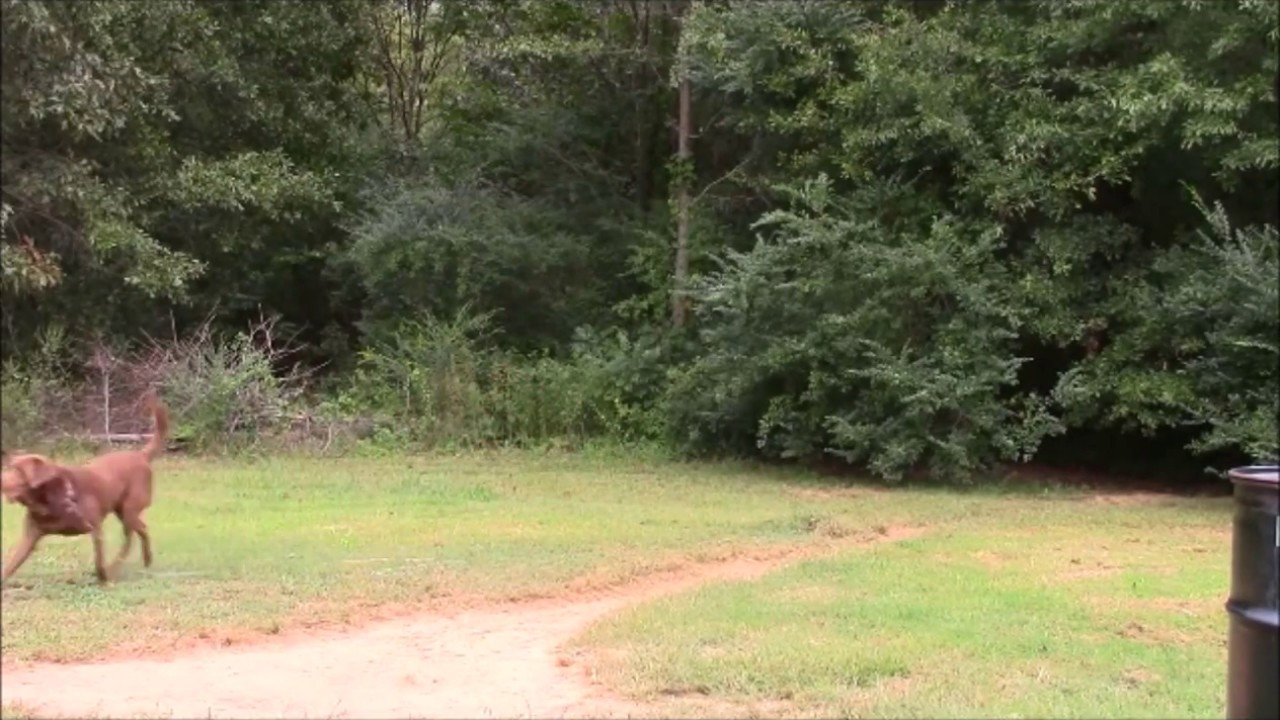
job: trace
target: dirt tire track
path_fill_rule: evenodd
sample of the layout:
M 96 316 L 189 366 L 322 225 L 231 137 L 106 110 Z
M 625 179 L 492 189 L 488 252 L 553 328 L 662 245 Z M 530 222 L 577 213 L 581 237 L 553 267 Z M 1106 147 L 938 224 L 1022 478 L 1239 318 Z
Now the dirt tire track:
M 314 631 L 245 646 L 199 649 L 169 658 L 138 658 L 74 664 L 38 663 L 3 670 L 3 702 L 43 716 L 264 718 L 277 717 L 427 718 L 488 717 L 626 717 L 642 707 L 612 695 L 590 681 L 590 668 L 575 667 L 559 648 L 594 622 L 621 608 L 709 583 L 755 579 L 787 563 L 871 543 L 897 541 L 922 534 L 920 528 L 892 528 L 876 535 L 843 539 L 772 554 L 687 567 L 583 599 L 557 598 L 377 622 L 359 629 Z

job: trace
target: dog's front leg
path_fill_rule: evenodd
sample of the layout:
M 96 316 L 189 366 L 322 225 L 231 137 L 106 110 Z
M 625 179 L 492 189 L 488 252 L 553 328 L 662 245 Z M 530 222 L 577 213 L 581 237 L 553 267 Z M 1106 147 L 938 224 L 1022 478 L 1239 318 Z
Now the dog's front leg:
M 14 549 L 8 563 L 0 576 L 0 585 L 9 579 L 31 555 L 43 534 L 28 515 L 25 522 L 23 534 Z
M 102 525 L 99 521 L 92 529 L 90 533 L 93 545 L 95 568 L 97 578 L 99 582 L 105 584 L 108 579 L 104 556 L 104 543 L 102 535 Z

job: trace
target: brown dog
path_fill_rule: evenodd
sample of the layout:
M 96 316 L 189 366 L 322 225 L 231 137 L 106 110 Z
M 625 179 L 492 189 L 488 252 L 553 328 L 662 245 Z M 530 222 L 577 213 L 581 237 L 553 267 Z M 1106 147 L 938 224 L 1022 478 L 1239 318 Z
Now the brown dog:
M 82 466 L 62 465 L 38 454 L 21 454 L 6 458 L 7 467 L 0 476 L 0 489 L 10 502 L 22 503 L 27 509 L 23 533 L 0 577 L 0 583 L 5 582 L 27 559 L 44 535 L 74 536 L 88 534 L 92 537 L 96 573 L 100 582 L 106 582 L 108 575 L 103 553 L 102 524 L 108 513 L 115 513 L 124 526 L 124 544 L 111 567 L 113 571 L 125 559 L 131 548 L 134 532 L 140 537 L 144 565 L 150 567 L 152 560 L 150 538 L 142 515 L 152 502 L 152 460 L 164 450 L 169 428 L 167 410 L 153 394 L 146 398 L 155 423 L 154 434 L 141 449 L 110 452 L 99 456 Z

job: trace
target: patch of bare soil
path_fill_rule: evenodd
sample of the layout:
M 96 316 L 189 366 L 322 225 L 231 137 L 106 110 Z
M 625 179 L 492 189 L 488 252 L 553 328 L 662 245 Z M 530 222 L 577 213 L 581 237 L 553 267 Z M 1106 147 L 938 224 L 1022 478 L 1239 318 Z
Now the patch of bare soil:
M 1171 628 L 1153 626 L 1134 621 L 1128 623 L 1122 628 L 1117 631 L 1118 635 L 1127 639 L 1150 644 L 1165 645 L 1178 645 L 1182 646 L 1194 644 L 1202 640 L 1191 633 Z
M 595 683 L 589 661 L 579 661 L 561 652 L 561 646 L 600 618 L 621 608 L 709 583 L 752 580 L 789 562 L 862 544 L 906 539 L 922 532 L 914 528 L 884 528 L 881 532 L 767 554 L 670 570 L 621 588 L 587 591 L 587 595 L 554 598 L 382 621 L 349 632 L 334 629 L 288 634 L 258 644 L 223 648 L 202 648 L 167 658 L 130 658 L 83 664 L 40 663 L 3 669 L 3 701 L 45 716 L 264 718 L 346 718 L 623 717 L 644 713 L 643 707 L 612 695 Z

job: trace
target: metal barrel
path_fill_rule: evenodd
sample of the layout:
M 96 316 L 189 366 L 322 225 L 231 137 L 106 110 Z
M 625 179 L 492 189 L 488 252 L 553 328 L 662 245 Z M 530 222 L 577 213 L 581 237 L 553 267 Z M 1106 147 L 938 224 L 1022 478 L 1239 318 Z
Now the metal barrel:
M 1230 720 L 1280 718 L 1280 466 L 1249 466 L 1233 469 L 1228 474 L 1234 486 L 1235 513 L 1233 522 L 1231 587 L 1226 609 L 1229 616 L 1226 717 Z

